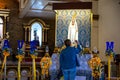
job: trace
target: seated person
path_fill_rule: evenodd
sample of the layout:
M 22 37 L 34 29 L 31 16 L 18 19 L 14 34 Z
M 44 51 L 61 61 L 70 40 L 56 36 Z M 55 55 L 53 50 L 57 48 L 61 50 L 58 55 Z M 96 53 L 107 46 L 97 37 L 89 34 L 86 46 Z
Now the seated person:
M 49 80 L 55 80 L 55 79 L 57 76 L 59 69 L 59 52 L 58 54 L 59 48 L 55 47 L 53 53 L 51 57 L 52 63 L 52 65 L 50 67 L 50 73 L 51 79 Z

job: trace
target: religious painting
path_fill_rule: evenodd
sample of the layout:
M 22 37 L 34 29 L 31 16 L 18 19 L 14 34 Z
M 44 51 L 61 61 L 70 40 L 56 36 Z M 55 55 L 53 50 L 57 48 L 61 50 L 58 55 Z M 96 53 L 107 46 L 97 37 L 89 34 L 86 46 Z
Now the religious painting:
M 91 10 L 89 9 L 81 9 L 83 10 L 79 9 L 80 10 L 76 9 L 74 10 L 56 10 L 56 14 L 57 12 L 56 17 L 56 38 L 55 43 L 56 45 L 54 46 L 62 47 L 63 43 L 64 45 L 64 40 L 67 39 L 69 39 L 74 42 L 74 40 L 78 40 L 80 44 L 84 47 L 90 47 L 91 43 Z

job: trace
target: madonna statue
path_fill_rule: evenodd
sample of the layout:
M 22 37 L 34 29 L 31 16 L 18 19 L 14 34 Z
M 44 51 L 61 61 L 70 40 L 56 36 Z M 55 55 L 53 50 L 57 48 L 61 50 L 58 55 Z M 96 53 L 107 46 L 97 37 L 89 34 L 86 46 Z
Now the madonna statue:
M 69 25 L 68 30 L 68 39 L 70 39 L 72 43 L 74 43 L 76 39 L 78 42 L 78 29 L 76 19 L 76 15 L 74 15 L 73 14 L 72 19 Z

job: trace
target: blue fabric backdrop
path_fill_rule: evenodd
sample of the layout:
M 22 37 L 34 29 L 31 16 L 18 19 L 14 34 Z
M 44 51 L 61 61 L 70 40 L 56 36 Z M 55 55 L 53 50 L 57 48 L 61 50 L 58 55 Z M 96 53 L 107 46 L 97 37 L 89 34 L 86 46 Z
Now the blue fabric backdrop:
M 76 13 L 76 20 L 78 27 L 78 37 L 79 43 L 83 45 L 85 47 L 87 42 L 87 45 L 88 43 L 90 48 L 91 43 L 91 10 L 59 10 L 57 11 L 56 20 L 57 20 L 56 23 L 56 46 L 60 47 L 64 44 L 64 40 L 67 39 L 68 35 L 68 28 L 73 15 Z

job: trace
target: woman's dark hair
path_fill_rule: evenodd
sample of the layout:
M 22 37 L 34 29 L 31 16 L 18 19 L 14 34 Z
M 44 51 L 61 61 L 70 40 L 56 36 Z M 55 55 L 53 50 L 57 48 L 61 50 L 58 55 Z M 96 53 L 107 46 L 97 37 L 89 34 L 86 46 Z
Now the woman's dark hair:
M 64 42 L 64 43 L 66 46 L 70 46 L 71 44 L 71 40 L 70 39 L 66 39 Z

